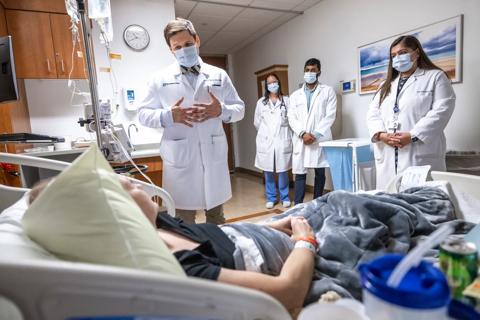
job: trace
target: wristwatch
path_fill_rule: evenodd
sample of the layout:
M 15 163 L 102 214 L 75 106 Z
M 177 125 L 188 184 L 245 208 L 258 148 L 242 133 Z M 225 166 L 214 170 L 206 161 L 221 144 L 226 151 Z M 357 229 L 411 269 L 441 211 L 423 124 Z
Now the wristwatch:
M 411 139 L 412 144 L 413 143 L 419 141 L 419 138 L 415 136 L 412 136 Z

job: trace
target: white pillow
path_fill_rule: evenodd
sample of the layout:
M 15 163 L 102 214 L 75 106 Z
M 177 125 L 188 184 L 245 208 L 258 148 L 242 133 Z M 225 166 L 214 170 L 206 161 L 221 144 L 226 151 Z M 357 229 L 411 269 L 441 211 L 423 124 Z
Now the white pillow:
M 25 212 L 28 207 L 28 201 L 29 193 L 27 192 L 16 202 L 12 205 L 4 210 L 0 213 L 0 223 L 11 223 L 16 224 L 14 223 L 21 225 L 21 221 Z
M 28 208 L 23 219 L 23 224 L 29 237 L 59 258 L 67 260 L 134 268 L 175 274 L 185 276 L 182 268 L 160 238 L 154 228 L 131 197 L 121 186 L 117 176 L 96 146 L 92 146 L 55 178 Z
M 28 238 L 21 223 L 21 220 L 28 206 L 27 203 L 28 194 L 26 194 L 14 204 L 3 211 L 0 215 L 0 260 L 10 259 L 14 260 L 23 259 L 38 259 L 57 260 L 56 258 L 44 249 Z

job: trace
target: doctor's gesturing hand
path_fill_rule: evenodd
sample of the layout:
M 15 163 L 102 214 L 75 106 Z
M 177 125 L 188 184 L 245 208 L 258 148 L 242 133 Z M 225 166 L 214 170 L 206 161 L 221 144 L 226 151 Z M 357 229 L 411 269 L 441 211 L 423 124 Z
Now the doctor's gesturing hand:
M 205 121 L 209 119 L 216 118 L 220 116 L 222 112 L 221 105 L 220 101 L 218 100 L 216 96 L 209 91 L 210 92 L 208 92 L 212 100 L 212 102 L 208 104 L 194 104 L 193 109 L 194 109 L 193 118 L 194 116 L 196 122 L 201 122 Z
M 190 122 L 196 121 L 195 120 L 195 118 L 191 115 L 195 108 L 183 108 L 179 105 L 183 102 L 184 98 L 185 97 L 182 97 L 176 102 L 174 106 L 172 106 L 171 110 L 173 121 L 176 123 L 181 123 L 189 127 L 193 127 L 193 126 Z

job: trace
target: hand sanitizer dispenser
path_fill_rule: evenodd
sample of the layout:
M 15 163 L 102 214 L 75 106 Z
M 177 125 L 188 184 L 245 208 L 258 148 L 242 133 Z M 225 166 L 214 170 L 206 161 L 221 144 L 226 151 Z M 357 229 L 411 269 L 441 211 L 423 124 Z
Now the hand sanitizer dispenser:
M 136 103 L 137 95 L 137 91 L 135 88 L 129 87 L 123 89 L 124 102 L 124 106 L 126 110 L 131 111 L 136 111 L 137 109 Z

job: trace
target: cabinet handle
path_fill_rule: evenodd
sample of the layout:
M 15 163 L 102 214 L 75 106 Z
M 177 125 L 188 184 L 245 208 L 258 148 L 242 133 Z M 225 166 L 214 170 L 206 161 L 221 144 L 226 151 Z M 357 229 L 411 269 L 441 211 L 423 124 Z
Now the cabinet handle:
M 51 72 L 50 62 L 49 59 L 46 59 L 47 65 L 47 69 L 50 74 Z
M 61 61 L 61 67 L 62 73 L 66 73 L 65 72 L 64 62 L 62 58 Z

